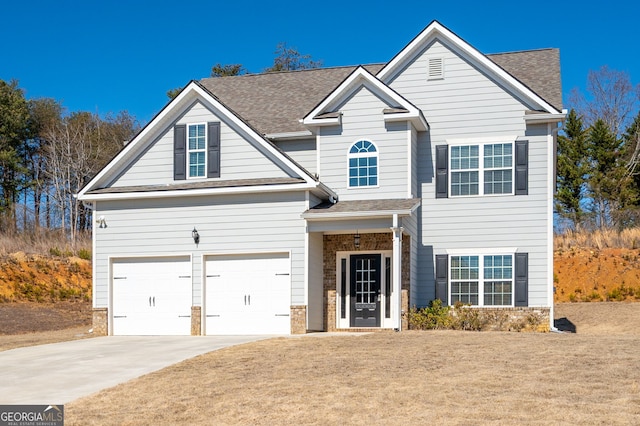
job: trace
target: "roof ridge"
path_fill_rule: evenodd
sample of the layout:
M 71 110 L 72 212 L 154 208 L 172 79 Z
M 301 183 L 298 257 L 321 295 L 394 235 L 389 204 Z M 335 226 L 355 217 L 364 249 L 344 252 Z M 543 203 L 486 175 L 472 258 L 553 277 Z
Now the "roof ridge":
M 559 48 L 551 47 L 546 48 L 526 49 L 523 50 L 511 51 L 509 51 L 492 53 L 488 53 L 484 55 L 487 56 L 506 55 L 511 54 L 518 54 L 525 53 L 542 51 L 555 50 L 559 51 Z
M 354 65 L 342 65 L 327 67 L 308 68 L 304 69 L 279 71 L 271 72 L 249 73 L 238 75 L 231 76 L 211 77 L 205 77 L 200 79 L 199 81 L 213 79 L 239 78 L 240 77 L 245 78 L 263 76 L 280 75 L 284 75 L 296 73 L 310 72 L 324 70 L 331 70 L 353 68 L 372 66 L 381 66 L 386 64 L 386 62 L 377 62 L 373 63 Z

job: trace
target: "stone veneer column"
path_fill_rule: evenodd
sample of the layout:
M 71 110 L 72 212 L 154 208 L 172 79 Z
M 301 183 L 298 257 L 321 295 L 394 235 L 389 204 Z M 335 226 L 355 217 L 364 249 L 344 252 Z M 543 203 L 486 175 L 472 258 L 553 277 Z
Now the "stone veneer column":
M 191 306 L 191 336 L 198 336 L 202 334 L 201 317 L 201 306 Z
M 290 309 L 291 317 L 291 334 L 304 334 L 307 332 L 306 325 L 306 305 L 292 305 Z
M 108 308 L 93 308 L 92 323 L 93 330 L 93 334 L 100 336 L 108 336 Z

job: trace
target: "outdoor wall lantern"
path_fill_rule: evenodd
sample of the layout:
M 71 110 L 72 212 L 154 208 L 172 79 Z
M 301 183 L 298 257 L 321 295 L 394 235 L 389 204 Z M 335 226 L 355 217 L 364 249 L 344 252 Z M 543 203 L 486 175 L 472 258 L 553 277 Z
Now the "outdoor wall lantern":
M 107 228 L 106 220 L 104 216 L 100 216 L 97 220 L 98 225 L 99 223 L 99 228 Z
M 360 235 L 357 230 L 357 232 L 354 236 L 354 245 L 356 249 L 360 248 Z
M 200 236 L 195 226 L 192 232 L 192 237 L 194 241 L 195 244 L 199 244 L 200 238 Z

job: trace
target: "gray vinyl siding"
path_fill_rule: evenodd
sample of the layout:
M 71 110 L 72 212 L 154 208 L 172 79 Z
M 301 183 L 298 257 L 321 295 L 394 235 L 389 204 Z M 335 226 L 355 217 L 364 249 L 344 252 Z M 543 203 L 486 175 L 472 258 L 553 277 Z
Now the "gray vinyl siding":
M 418 241 L 419 239 L 417 223 L 418 217 L 418 212 L 415 212 L 413 216 L 405 217 L 402 220 L 402 226 L 404 229 L 405 238 L 410 238 L 410 247 L 409 258 L 403 258 L 401 262 L 410 262 L 411 267 L 410 270 L 410 287 L 409 298 L 410 296 L 409 305 L 411 306 L 416 305 L 420 302 L 417 296 L 419 293 L 418 285 L 419 287 L 417 266 L 418 256 Z
M 275 143 L 279 148 L 293 160 L 312 174 L 317 173 L 317 162 L 316 141 L 314 137 L 309 139 L 278 141 Z
M 254 142 L 242 137 L 230 124 L 222 120 L 210 110 L 200 103 L 195 103 L 175 124 L 191 124 L 221 121 L 221 155 L 220 159 L 221 169 L 220 179 L 224 180 L 258 178 L 286 177 L 287 173 L 280 168 L 267 157 Z M 114 181 L 110 186 L 117 187 L 144 185 L 158 185 L 169 184 L 173 182 L 173 127 L 169 127 L 160 137 L 153 141 L 147 150 L 133 162 L 131 166 L 118 177 Z
M 323 330 L 323 235 L 320 233 L 309 233 L 309 246 L 308 263 L 309 267 L 308 276 L 308 290 L 307 321 L 308 319 L 307 328 L 310 330 Z
M 116 257 L 179 255 L 192 255 L 193 269 L 193 303 L 197 306 L 202 304 L 202 258 L 209 254 L 233 254 L 263 252 L 291 252 L 292 304 L 305 305 L 304 220 L 299 216 L 305 208 L 305 197 L 302 193 L 259 194 L 148 199 L 125 201 L 102 201 L 97 203 L 96 217 L 105 216 L 107 228 L 96 228 L 94 234 L 96 240 L 94 294 L 96 307 L 107 307 L 109 300 L 109 283 L 108 268 L 109 256 Z M 196 246 L 191 236 L 194 226 L 200 234 L 200 244 Z
M 409 131 L 407 123 L 384 123 L 383 110 L 389 106 L 368 90 L 362 87 L 339 108 L 342 113 L 342 127 L 321 128 L 319 140 L 320 164 L 320 179 L 338 194 L 340 200 L 387 199 L 398 198 L 406 198 L 408 191 L 408 151 Z M 348 151 L 355 142 L 365 139 L 374 143 L 378 151 L 378 187 L 364 188 L 348 188 Z
M 523 117 L 530 105 L 525 105 L 457 54 L 438 41 L 436 41 L 390 82 L 390 86 L 422 110 L 430 126 L 430 131 L 418 134 L 418 169 L 419 195 L 422 199 L 421 219 L 418 225 L 420 236 L 417 267 L 418 283 L 416 304 L 425 305 L 435 297 L 434 264 L 436 254 L 446 254 L 448 250 L 481 250 L 495 248 L 514 248 L 517 252 L 529 252 L 529 306 L 548 306 L 551 302 L 548 298 L 548 226 L 551 219 L 548 215 L 548 151 L 546 131 L 527 131 Z M 449 139 L 506 136 L 529 140 L 529 194 L 524 196 L 496 196 L 435 198 L 434 162 L 436 145 L 446 144 Z M 444 57 L 444 79 L 427 81 L 427 59 L 430 55 Z

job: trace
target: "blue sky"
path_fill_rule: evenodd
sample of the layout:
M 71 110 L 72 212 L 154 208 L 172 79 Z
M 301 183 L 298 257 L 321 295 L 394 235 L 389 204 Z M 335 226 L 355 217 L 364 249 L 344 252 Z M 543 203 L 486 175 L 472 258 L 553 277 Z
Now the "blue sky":
M 284 0 L 266 1 L 106 1 L 17 1 L 13 0 L 2 6 L 3 22 L 0 28 L 0 80 L 17 79 L 29 98 L 50 97 L 61 101 L 68 111 L 89 111 L 103 114 L 127 110 L 145 124 L 167 103 L 166 90 L 186 85 L 192 79 L 208 78 L 212 64 L 240 63 L 252 73 L 272 65 L 276 44 L 284 42 L 328 66 L 355 65 L 388 61 L 435 18 L 483 53 L 491 53 L 552 47 L 560 48 L 564 99 L 566 105 L 569 92 L 574 88 L 584 91 L 587 73 L 604 65 L 628 72 L 634 85 L 640 82 L 640 60 L 637 29 L 640 6 L 639 2 L 549 1 L 524 2 L 504 1 L 430 1 L 426 0 L 378 1 L 305 2 Z

